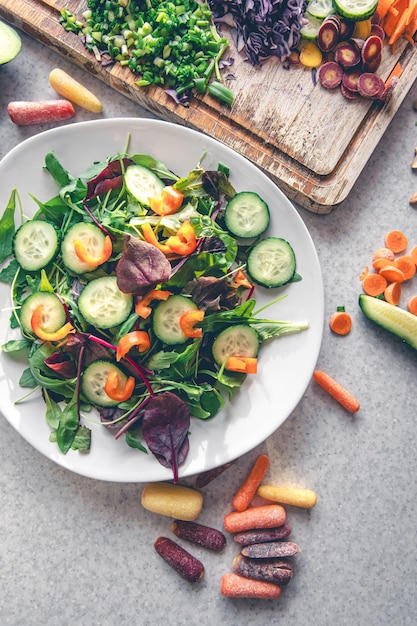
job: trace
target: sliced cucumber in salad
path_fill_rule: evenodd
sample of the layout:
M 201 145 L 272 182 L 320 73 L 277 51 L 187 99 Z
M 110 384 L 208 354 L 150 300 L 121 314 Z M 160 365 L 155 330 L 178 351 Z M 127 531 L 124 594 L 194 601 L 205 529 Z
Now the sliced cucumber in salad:
M 180 344 L 186 342 L 189 338 L 185 335 L 181 329 L 179 319 L 185 313 L 197 309 L 197 305 L 188 297 L 180 295 L 172 295 L 166 300 L 159 303 L 155 309 L 153 316 L 153 330 L 158 339 L 164 343 L 170 345 Z
M 120 324 L 125 321 L 131 312 L 133 304 L 133 299 L 131 295 L 124 293 L 118 288 L 116 276 L 107 276 L 94 279 L 83 288 L 78 299 L 78 304 L 79 310 L 84 319 L 88 324 L 103 329 L 110 329 Z
M 256 357 L 259 349 L 259 336 L 255 329 L 248 325 L 240 324 L 239 325 L 231 326 L 222 331 L 215 340 L 212 347 L 212 351 L 215 362 L 221 366 L 228 356 L 250 357 Z
M 149 198 L 160 196 L 165 185 L 161 179 L 149 169 L 140 165 L 131 165 L 126 168 L 124 178 L 125 184 L 128 191 L 136 200 L 145 205 L 149 205 Z
M 42 320 L 41 322 L 42 330 L 49 333 L 53 333 L 62 327 L 66 322 L 66 314 L 64 306 L 58 296 L 53 293 L 44 291 L 31 294 L 24 300 L 20 309 L 19 319 L 23 330 L 25 334 L 33 336 L 34 335 L 31 324 L 32 315 L 39 306 L 42 306 Z
M 92 363 L 85 369 L 81 379 L 81 391 L 88 402 L 95 406 L 104 407 L 114 407 L 118 405 L 120 401 L 112 399 L 108 396 L 104 389 L 108 376 L 111 371 L 117 373 L 122 387 L 126 384 L 128 376 L 113 362 L 103 360 L 99 360 Z
M 16 260 L 23 269 L 31 272 L 35 272 L 47 266 L 55 257 L 59 250 L 59 234 L 54 224 L 46 221 L 33 219 L 26 222 L 19 227 L 16 232 L 13 241 L 13 250 Z
M 269 237 L 260 241 L 253 247 L 248 256 L 247 263 L 247 269 L 252 280 L 258 284 L 268 288 L 279 287 L 289 282 L 294 276 L 296 269 L 296 258 L 292 247 L 285 239 L 274 237 Z
M 270 214 L 268 205 L 257 193 L 251 192 L 239 192 L 227 204 L 224 217 L 226 227 L 230 233 L 239 238 L 251 238 L 256 237 L 265 232 L 269 225 L 270 221 Z
M 73 225 L 67 232 L 62 240 L 61 249 L 63 263 L 70 273 L 77 275 L 85 273 L 96 269 L 97 265 L 83 261 L 76 255 L 74 244 L 77 240 L 81 241 L 88 255 L 93 258 L 99 257 L 103 249 L 104 245 L 105 235 L 99 227 L 92 223 L 84 222 L 80 222 Z

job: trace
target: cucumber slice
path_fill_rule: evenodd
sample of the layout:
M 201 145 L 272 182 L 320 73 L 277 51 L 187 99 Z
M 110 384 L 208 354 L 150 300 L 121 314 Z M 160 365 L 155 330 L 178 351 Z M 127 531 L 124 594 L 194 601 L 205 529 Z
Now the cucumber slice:
M 157 176 L 149 169 L 139 165 L 131 165 L 126 169 L 124 179 L 126 188 L 131 195 L 142 204 L 147 205 L 149 204 L 149 198 L 160 196 L 165 185 L 159 177 Z
M 106 407 L 112 407 L 117 406 L 119 402 L 109 397 L 105 392 L 104 387 L 110 371 L 115 371 L 119 377 L 122 385 L 125 385 L 128 377 L 117 365 L 109 361 L 99 360 L 90 364 L 84 371 L 81 380 L 81 391 L 88 402 L 95 406 Z
M 249 238 L 256 237 L 265 232 L 269 225 L 270 219 L 270 214 L 268 205 L 259 195 L 253 192 L 239 192 L 228 203 L 225 210 L 225 224 L 228 231 L 236 237 L 243 238 Z
M 323 20 L 315 17 L 306 11 L 303 17 L 308 20 L 306 24 L 300 29 L 300 34 L 304 39 L 313 40 L 317 39 L 318 34 L 320 27 L 322 24 Z
M 371 17 L 376 11 L 378 4 L 378 0 L 333 0 L 334 9 L 341 16 L 354 21 L 362 21 Z
M 45 267 L 51 262 L 58 252 L 59 246 L 59 235 L 57 229 L 52 223 L 41 220 L 29 220 L 20 226 L 15 233 L 13 241 L 13 252 L 17 261 L 22 268 L 30 272 L 35 272 Z
M 270 237 L 260 241 L 253 247 L 248 256 L 247 263 L 247 269 L 250 276 L 255 283 L 270 288 L 279 287 L 289 282 L 294 276 L 296 269 L 296 260 L 294 252 L 290 244 L 282 238 Z
M 309 14 L 318 19 L 323 19 L 334 13 L 333 0 L 310 0 L 307 5 L 307 9 Z
M 218 365 L 222 364 L 228 356 L 253 357 L 257 356 L 259 348 L 259 336 L 255 329 L 247 325 L 231 326 L 222 331 L 215 340 L 212 347 L 213 358 Z
M 74 251 L 74 242 L 79 239 L 83 244 L 89 256 L 95 258 L 99 257 L 103 249 L 104 245 L 105 236 L 99 227 L 91 223 L 80 222 L 73 225 L 67 232 L 62 240 L 61 249 L 62 258 L 64 266 L 73 274 L 82 274 L 96 269 L 97 265 L 87 263 L 81 260 Z
M 132 295 L 124 293 L 118 288 L 116 276 L 105 276 L 91 281 L 84 287 L 78 299 L 78 304 L 79 310 L 85 321 L 91 325 L 103 329 L 108 329 L 117 326 L 127 319 L 132 309 L 133 301 Z
M 417 350 L 417 316 L 416 316 L 401 308 L 378 298 L 362 294 L 359 297 L 359 305 L 365 316 L 386 330 L 397 336 Z
M 54 294 L 50 292 L 37 292 L 27 297 L 22 304 L 19 315 L 22 328 L 25 334 L 34 336 L 31 324 L 31 320 L 33 313 L 40 304 L 43 308 L 42 317 L 42 330 L 52 333 L 61 328 L 66 322 L 66 313 L 63 305 L 59 298 Z
M 0 65 L 7 63 L 15 58 L 21 50 L 22 42 L 20 37 L 17 31 L 4 22 L 0 21 Z
M 153 329 L 156 336 L 164 343 L 170 345 L 185 343 L 189 338 L 182 331 L 180 327 L 179 320 L 182 314 L 191 310 L 197 309 L 197 305 L 189 298 L 181 295 L 172 295 L 167 300 L 160 302 L 154 310 L 153 319 Z

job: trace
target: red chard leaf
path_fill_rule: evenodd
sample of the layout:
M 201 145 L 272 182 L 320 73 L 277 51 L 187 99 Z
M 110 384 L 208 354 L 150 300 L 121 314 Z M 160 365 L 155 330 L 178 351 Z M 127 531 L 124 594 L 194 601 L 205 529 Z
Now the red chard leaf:
M 129 165 L 133 163 L 132 159 L 127 158 L 120 160 L 118 159 L 111 162 L 96 176 L 87 182 L 87 193 L 84 199 L 85 202 L 97 196 L 110 190 L 122 187 L 123 181 L 123 170 Z
M 117 285 L 122 292 L 137 295 L 143 294 L 148 288 L 157 284 L 168 280 L 171 274 L 171 265 L 163 253 L 154 246 L 138 238 L 125 235 L 123 253 L 116 267 Z

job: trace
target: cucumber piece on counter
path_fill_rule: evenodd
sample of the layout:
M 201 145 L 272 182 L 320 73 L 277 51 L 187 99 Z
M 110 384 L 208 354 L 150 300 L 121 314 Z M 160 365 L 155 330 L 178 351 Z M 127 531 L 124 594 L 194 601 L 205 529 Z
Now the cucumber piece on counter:
M 359 295 L 359 306 L 366 317 L 398 337 L 417 350 L 417 316 L 416 316 L 401 308 L 378 298 L 364 294 Z
M 20 36 L 14 29 L 4 22 L 0 21 L 0 65 L 7 63 L 15 58 L 21 50 L 22 44 Z

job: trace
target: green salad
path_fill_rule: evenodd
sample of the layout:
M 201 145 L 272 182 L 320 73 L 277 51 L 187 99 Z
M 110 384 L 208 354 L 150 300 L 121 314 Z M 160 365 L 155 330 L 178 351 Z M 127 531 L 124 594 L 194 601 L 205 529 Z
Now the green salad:
M 101 424 L 117 439 L 123 436 L 128 446 L 153 455 L 164 466 L 172 469 L 174 481 L 178 481 L 178 469 L 187 457 L 192 419 L 211 420 L 239 389 L 247 376 L 256 375 L 259 352 L 267 340 L 306 329 L 309 324 L 265 319 L 256 306 L 255 291 L 259 287 L 273 290 L 300 279 L 291 242 L 267 234 L 270 217 L 268 205 L 251 190 L 236 191 L 230 181 L 228 167 L 220 162 L 216 171 L 203 168 L 204 154 L 193 170 L 182 178 L 149 154 L 129 154 L 128 145 L 124 152 L 93 163 L 84 174 L 75 176 L 66 170 L 53 152 L 46 154 L 44 168 L 56 184 L 56 195 L 45 202 L 33 197 L 36 208 L 33 218 L 24 218 L 18 191 L 14 188 L 0 220 L 0 280 L 10 285 L 12 306 L 10 326 L 21 331 L 21 338 L 9 340 L 1 349 L 11 358 L 25 350 L 28 363 L 19 380 L 25 399 L 33 393 L 42 393 L 51 442 L 65 454 L 71 449 L 87 454 L 91 445 L 91 430 L 87 423 L 98 413 Z M 270 302 L 278 301 L 285 294 L 275 293 Z

